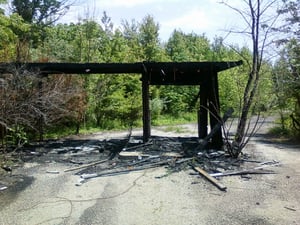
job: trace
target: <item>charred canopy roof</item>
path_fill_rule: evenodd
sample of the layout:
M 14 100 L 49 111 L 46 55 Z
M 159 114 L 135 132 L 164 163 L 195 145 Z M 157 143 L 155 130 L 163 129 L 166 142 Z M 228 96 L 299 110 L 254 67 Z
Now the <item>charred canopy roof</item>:
M 41 74 L 115 74 L 144 74 L 150 85 L 166 85 L 170 84 L 179 85 L 196 85 L 201 83 L 213 74 L 241 65 L 243 61 L 229 61 L 227 62 L 148 62 L 126 63 L 4 63 L 0 64 L 0 72 L 8 71 L 8 68 L 20 68 L 25 70 L 34 71 Z

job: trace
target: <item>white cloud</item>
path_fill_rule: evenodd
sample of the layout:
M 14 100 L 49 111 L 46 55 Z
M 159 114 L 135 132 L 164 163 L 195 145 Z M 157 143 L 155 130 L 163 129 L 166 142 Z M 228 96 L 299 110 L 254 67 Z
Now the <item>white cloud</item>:
M 180 17 L 169 20 L 163 21 L 161 23 L 162 27 L 167 28 L 171 28 L 175 29 L 176 28 L 180 28 L 181 30 L 185 30 L 196 31 L 208 29 L 211 25 L 209 18 L 201 9 L 194 9 L 190 11 L 185 13 Z
M 77 21 L 79 17 L 92 16 L 99 21 L 104 10 L 111 18 L 115 26 L 116 27 L 120 26 L 122 19 L 130 21 L 133 19 L 140 21 L 148 14 L 152 15 L 156 21 L 160 24 L 160 36 L 162 40 L 167 40 L 175 29 L 179 29 L 186 33 L 194 32 L 194 33 L 207 35 L 211 39 L 217 36 L 224 36 L 228 33 L 224 31 L 241 24 L 240 18 L 229 8 L 222 4 L 218 4 L 219 0 L 137 0 L 78 0 L 80 3 L 75 7 L 65 16 L 63 21 Z M 230 0 L 230 4 L 239 7 L 243 1 L 237 0 Z

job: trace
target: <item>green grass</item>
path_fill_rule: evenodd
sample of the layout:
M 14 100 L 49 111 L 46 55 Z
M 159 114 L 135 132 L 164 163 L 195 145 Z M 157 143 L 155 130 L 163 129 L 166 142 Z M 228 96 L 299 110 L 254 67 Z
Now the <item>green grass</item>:
M 283 121 L 279 119 L 276 120 L 276 126 L 272 127 L 268 132 L 268 134 L 276 138 L 282 139 L 299 142 L 300 138 L 300 131 L 293 128 L 292 122 L 289 117 L 285 117 Z M 282 124 L 283 123 L 285 124 Z
M 156 120 L 152 120 L 152 125 L 156 126 L 169 125 L 176 125 L 188 123 L 195 122 L 197 121 L 197 117 L 196 113 L 182 113 L 180 117 L 176 117 L 168 115 L 163 115 L 159 116 Z
M 291 131 L 289 129 L 283 128 L 281 126 L 278 126 L 271 128 L 268 133 L 271 135 L 275 136 L 280 137 L 290 136 L 291 135 Z

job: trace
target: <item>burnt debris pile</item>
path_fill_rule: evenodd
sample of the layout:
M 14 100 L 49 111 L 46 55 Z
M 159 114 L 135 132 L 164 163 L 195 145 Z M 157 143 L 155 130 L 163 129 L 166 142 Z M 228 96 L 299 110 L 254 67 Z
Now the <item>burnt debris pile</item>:
M 75 185 L 80 186 L 91 179 L 107 176 L 113 176 L 130 173 L 134 171 L 140 171 L 152 168 L 162 167 L 166 169 L 165 174 L 157 178 L 162 178 L 179 171 L 186 171 L 190 175 L 197 175 L 206 179 L 222 191 L 224 191 L 228 188 L 220 181 L 220 177 L 237 175 L 245 179 L 251 179 L 251 174 L 271 174 L 275 172 L 269 168 L 280 164 L 276 161 L 259 161 L 251 155 L 244 154 L 237 158 L 232 158 L 226 151 L 213 149 L 209 144 L 204 147 L 203 140 L 195 137 L 170 137 L 152 136 L 148 142 L 143 142 L 143 136 L 130 136 L 125 138 L 119 138 L 102 140 L 96 139 L 79 139 L 49 140 L 38 144 L 25 147 L 19 152 L 15 152 L 25 161 L 34 161 L 63 163 L 67 168 L 63 171 L 50 170 L 45 172 L 54 174 L 67 173 L 72 173 L 79 176 L 79 180 Z
M 198 138 L 188 137 L 168 137 L 154 136 L 147 142 L 143 142 L 143 137 L 131 137 L 127 138 L 100 140 L 75 140 L 67 139 L 63 141 L 51 141 L 44 143 L 43 148 L 35 148 L 35 151 L 31 150 L 27 150 L 27 154 L 37 156 L 34 160 L 38 159 L 43 160 L 43 157 L 49 161 L 61 162 L 69 166 L 63 173 L 73 173 L 81 177 L 76 186 L 79 186 L 93 178 L 108 176 L 114 176 L 158 167 L 162 167 L 166 168 L 166 175 L 157 178 L 161 178 L 175 172 L 192 169 L 193 172 L 190 171 L 186 174 L 200 175 L 209 181 L 219 189 L 225 192 L 226 188 L 220 181 L 219 178 L 225 176 L 239 175 L 250 180 L 249 174 L 269 174 L 275 172 L 266 167 L 268 167 L 280 164 L 277 161 L 265 162 L 258 161 L 252 158 L 248 154 L 244 154 L 237 158 L 232 158 L 226 151 L 213 149 L 208 147 L 204 148 Z M 53 173 L 60 173 L 60 171 L 50 171 Z

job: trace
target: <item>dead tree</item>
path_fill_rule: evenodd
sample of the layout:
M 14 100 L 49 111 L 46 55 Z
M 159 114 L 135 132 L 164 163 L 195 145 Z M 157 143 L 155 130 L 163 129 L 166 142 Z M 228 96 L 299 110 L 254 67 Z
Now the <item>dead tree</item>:
M 244 89 L 243 95 L 240 115 L 238 119 L 238 123 L 236 132 L 234 136 L 234 140 L 230 143 L 227 143 L 229 153 L 234 157 L 238 157 L 242 150 L 250 139 L 257 127 L 257 123 L 249 131 L 249 124 L 250 110 L 254 103 L 254 99 L 256 96 L 259 83 L 262 74 L 261 69 L 266 48 L 269 43 L 268 39 L 273 26 L 276 22 L 278 18 L 277 14 L 273 16 L 266 16 L 267 12 L 276 4 L 276 0 L 271 1 L 255 0 L 243 0 L 243 5 L 246 5 L 246 10 L 241 9 L 228 4 L 226 1 L 222 1 L 222 3 L 240 15 L 247 27 L 240 31 L 231 30 L 230 33 L 245 35 L 249 37 L 252 44 L 251 49 L 252 53 L 252 57 L 251 61 L 244 58 L 248 67 L 248 76 L 246 85 Z
M 1 133 L 0 137 L 3 141 L 12 145 L 22 143 L 27 139 L 28 134 L 42 136 L 41 121 L 43 128 L 52 127 L 69 123 L 79 122 L 86 107 L 85 94 L 83 88 L 83 83 L 80 77 L 71 75 L 65 76 L 59 75 L 48 77 L 40 76 L 38 72 L 30 72 L 21 68 L 6 68 L 8 72 L 0 74 L 2 82 L 0 89 L 0 123 Z M 25 140 L 18 142 L 20 137 Z M 13 141 L 6 138 L 13 138 Z M 6 127 L 3 131 L 1 127 Z

